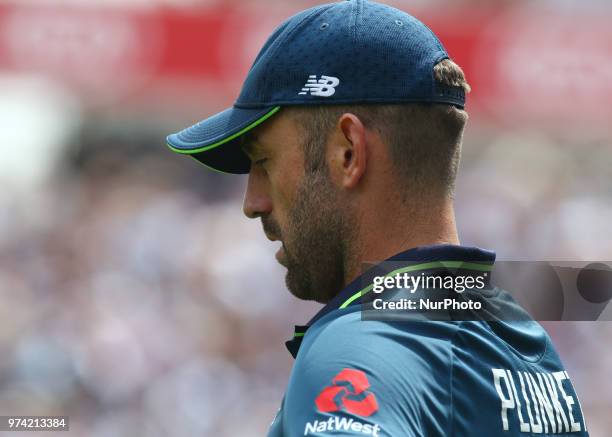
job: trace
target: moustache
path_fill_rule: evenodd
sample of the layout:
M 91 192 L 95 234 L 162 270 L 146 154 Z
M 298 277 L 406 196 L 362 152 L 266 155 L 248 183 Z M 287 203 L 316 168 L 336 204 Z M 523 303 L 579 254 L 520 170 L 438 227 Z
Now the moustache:
M 271 237 L 281 240 L 282 238 L 281 231 L 279 225 L 271 218 L 262 217 L 261 220 L 263 228 L 265 234 Z

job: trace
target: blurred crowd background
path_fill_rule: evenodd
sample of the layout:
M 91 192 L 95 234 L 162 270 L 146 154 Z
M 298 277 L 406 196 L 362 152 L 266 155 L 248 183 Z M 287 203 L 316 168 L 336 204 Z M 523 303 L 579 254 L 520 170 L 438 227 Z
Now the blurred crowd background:
M 316 1 L 232 0 L 2 1 L 0 12 L 0 250 L 0 415 L 69 415 L 70 435 L 86 437 L 263 436 L 279 405 L 293 361 L 282 343 L 292 334 L 293 324 L 305 324 L 319 306 L 294 300 L 284 288 L 283 270 L 273 259 L 277 247 L 263 236 L 259 222 L 250 222 L 240 212 L 245 179 L 209 172 L 196 162 L 167 151 L 164 136 L 231 105 L 255 54 L 277 23 Z M 603 1 L 556 1 L 396 0 L 387 2 L 419 17 L 439 35 L 454 60 L 463 66 L 473 89 L 468 101 L 470 116 L 456 198 L 458 222 L 463 243 L 497 250 L 500 260 L 612 260 L 612 130 L 612 52 L 611 3 Z M 578 391 L 592 436 L 608 436 L 612 427 L 612 322 L 545 322 Z

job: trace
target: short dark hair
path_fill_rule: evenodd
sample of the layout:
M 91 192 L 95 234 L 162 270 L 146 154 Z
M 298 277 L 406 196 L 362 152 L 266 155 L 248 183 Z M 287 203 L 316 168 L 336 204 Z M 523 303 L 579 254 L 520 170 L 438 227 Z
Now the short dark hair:
M 342 114 L 351 113 L 357 116 L 367 128 L 377 130 L 385 143 L 389 146 L 395 172 L 401 184 L 411 188 L 400 193 L 407 195 L 417 190 L 421 195 L 447 196 L 452 197 L 460 158 L 460 152 L 463 133 L 468 117 L 467 112 L 449 104 L 425 103 L 409 103 L 405 104 L 374 104 L 302 106 L 289 107 L 285 109 L 297 123 L 304 138 L 305 165 L 307 173 L 325 169 L 325 152 L 324 147 L 331 132 Z M 461 68 L 451 60 L 447 59 L 442 61 L 434 67 L 434 77 L 443 84 L 463 88 L 466 93 L 471 91 Z

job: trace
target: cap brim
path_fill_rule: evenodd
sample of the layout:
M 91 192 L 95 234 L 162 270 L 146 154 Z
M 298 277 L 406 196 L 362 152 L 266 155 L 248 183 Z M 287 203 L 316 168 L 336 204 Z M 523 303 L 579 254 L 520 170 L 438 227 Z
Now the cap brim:
M 215 170 L 226 173 L 242 174 L 250 172 L 250 161 L 240 147 L 239 140 L 242 135 L 259 125 L 279 111 L 280 106 L 254 109 L 246 109 L 233 107 L 225 110 L 177 133 L 167 136 L 167 143 L 169 148 L 178 153 L 190 155 L 205 165 Z

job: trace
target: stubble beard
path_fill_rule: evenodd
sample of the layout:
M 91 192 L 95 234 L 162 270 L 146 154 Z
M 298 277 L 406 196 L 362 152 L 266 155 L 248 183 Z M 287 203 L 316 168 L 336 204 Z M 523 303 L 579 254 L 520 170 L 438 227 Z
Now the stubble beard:
M 356 230 L 354 218 L 348 205 L 343 204 L 336 188 L 325 170 L 320 170 L 314 173 L 307 174 L 297 191 L 294 204 L 289 214 L 287 228 L 284 233 L 285 266 L 287 267 L 286 284 L 290 292 L 299 299 L 316 301 L 322 303 L 326 303 L 341 290 L 344 285 L 348 260 L 351 258 L 351 243 Z

